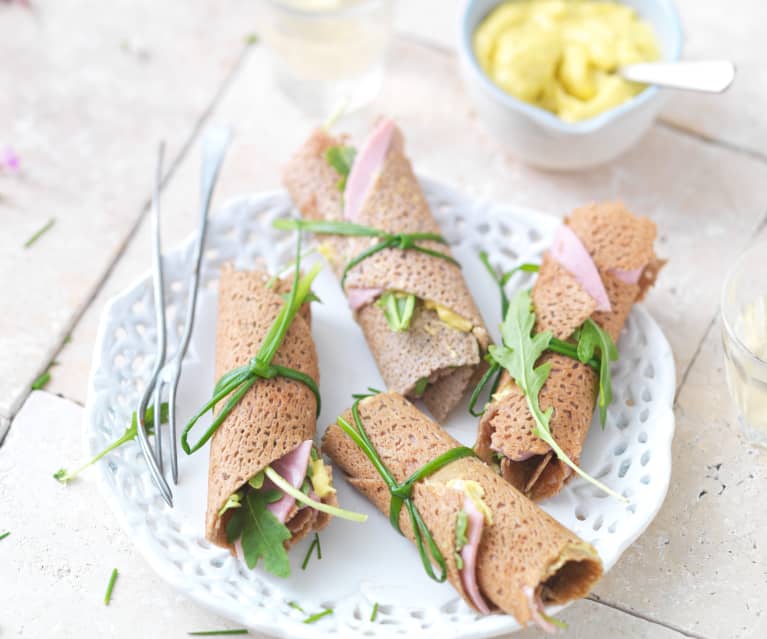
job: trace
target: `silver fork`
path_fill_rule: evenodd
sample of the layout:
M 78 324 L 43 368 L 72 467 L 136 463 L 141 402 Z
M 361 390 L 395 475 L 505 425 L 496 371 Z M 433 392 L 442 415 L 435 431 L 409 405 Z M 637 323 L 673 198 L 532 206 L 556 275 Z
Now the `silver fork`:
M 155 363 L 149 380 L 137 408 L 139 443 L 153 480 L 167 504 L 173 506 L 172 491 L 164 475 L 163 434 L 161 426 L 161 409 L 164 390 L 169 387 L 168 405 L 169 409 L 170 461 L 173 483 L 178 484 L 178 464 L 176 426 L 176 397 L 183 361 L 189 345 L 193 328 L 202 258 L 209 212 L 213 191 L 222 162 L 231 138 L 231 131 L 223 126 L 207 129 L 203 136 L 203 145 L 200 214 L 193 258 L 193 262 L 188 284 L 188 296 L 183 330 L 179 345 L 173 357 L 166 361 L 167 345 L 166 312 L 160 230 L 160 198 L 164 144 L 160 143 L 151 208 L 151 227 L 153 239 L 153 291 L 155 307 L 155 319 L 158 338 Z M 154 414 L 155 449 L 153 450 L 146 431 L 145 418 L 146 411 L 151 397 Z

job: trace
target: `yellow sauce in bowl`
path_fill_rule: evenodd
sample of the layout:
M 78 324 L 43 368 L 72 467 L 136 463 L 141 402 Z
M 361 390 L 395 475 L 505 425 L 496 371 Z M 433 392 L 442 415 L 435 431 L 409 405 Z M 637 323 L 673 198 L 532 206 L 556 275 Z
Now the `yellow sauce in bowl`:
M 643 90 L 643 85 L 624 80 L 615 71 L 624 64 L 654 61 L 660 58 L 658 41 L 650 24 L 639 18 L 634 9 L 617 3 L 588 0 L 511 0 L 501 4 L 485 17 L 475 32 L 473 39 L 474 52 L 484 72 L 501 88 L 514 97 L 552 112 L 568 123 L 588 119 L 623 103 Z

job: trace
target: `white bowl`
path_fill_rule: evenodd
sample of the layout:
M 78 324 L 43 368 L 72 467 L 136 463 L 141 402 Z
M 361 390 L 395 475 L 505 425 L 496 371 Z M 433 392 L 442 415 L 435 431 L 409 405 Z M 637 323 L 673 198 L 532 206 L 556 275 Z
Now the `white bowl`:
M 466 89 L 480 116 L 492 133 L 522 161 L 541 168 L 557 170 L 579 170 L 608 162 L 634 145 L 652 125 L 665 100 L 665 94 L 656 87 L 649 87 L 630 100 L 593 118 L 575 123 L 565 122 L 552 113 L 511 96 L 495 84 L 482 70 L 474 54 L 472 41 L 474 32 L 481 21 L 501 0 L 468 0 L 462 15 L 459 48 L 462 72 Z M 673 3 L 668 0 L 628 0 L 623 3 L 634 7 L 640 16 L 653 26 L 661 47 L 663 59 L 671 61 L 679 60 L 683 41 L 679 17 Z

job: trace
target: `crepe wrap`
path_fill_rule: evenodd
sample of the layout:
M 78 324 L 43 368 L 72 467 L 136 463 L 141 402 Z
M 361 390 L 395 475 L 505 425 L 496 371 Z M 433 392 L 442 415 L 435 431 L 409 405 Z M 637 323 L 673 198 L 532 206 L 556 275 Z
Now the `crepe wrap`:
M 316 399 L 308 387 L 299 382 L 278 376 L 272 379 L 258 379 L 220 426 L 211 439 L 206 520 L 206 538 L 216 545 L 232 548 L 226 538 L 225 527 L 234 510 L 227 510 L 221 518 L 218 513 L 229 497 L 260 471 L 292 451 L 303 442 L 314 438 L 316 426 Z M 228 265 L 222 268 L 219 285 L 218 319 L 216 341 L 216 380 L 232 369 L 247 364 L 256 353 L 285 301 L 280 295 L 289 292 L 292 281 L 278 280 L 272 288 L 267 288 L 268 274 L 256 271 L 235 271 Z M 296 369 L 319 382 L 318 359 L 310 328 L 311 317 L 308 303 L 303 305 L 289 327 L 272 363 Z M 285 522 L 293 537 L 285 543 L 288 547 L 313 530 L 318 530 L 327 524 L 330 516 L 307 507 L 300 509 L 294 505 Z M 322 501 L 335 504 L 335 494 L 331 494 Z
M 597 268 L 610 302 L 611 311 L 596 311 L 596 301 L 583 290 L 572 274 L 546 253 L 531 294 L 537 322 L 535 332 L 550 330 L 554 337 L 565 340 L 589 317 L 607 331 L 616 343 L 632 307 L 652 285 L 663 262 L 657 259 L 653 249 L 656 227 L 648 218 L 634 216 L 620 203 L 600 203 L 576 209 L 565 221 L 587 250 Z M 503 455 L 500 464 L 502 476 L 536 501 L 557 494 L 572 475 L 571 469 L 557 458 L 545 442 L 533 434 L 535 424 L 524 395 L 505 371 L 498 389 L 481 419 L 476 452 L 488 462 L 499 452 Z M 598 376 L 590 367 L 566 356 L 547 352 L 537 363 L 551 362 L 552 366 L 550 374 L 540 393 L 540 404 L 543 410 L 555 408 L 550 425 L 553 438 L 574 463 L 579 464 L 582 447 L 592 419 L 598 392 Z M 620 275 L 634 271 L 637 283 L 624 282 Z
M 386 249 L 366 259 L 349 272 L 344 289 L 350 299 L 365 299 L 355 311 L 355 318 L 362 329 L 387 387 L 404 395 L 413 395 L 418 381 L 427 377 L 430 382 L 423 396 L 424 402 L 435 417 L 440 421 L 457 405 L 467 390 L 482 374 L 484 367 L 483 356 L 488 344 L 488 334 L 459 267 L 445 260 L 410 250 Z M 402 134 L 395 128 L 381 167 L 375 176 L 353 221 L 360 224 L 393 233 L 426 232 L 440 234 L 440 230 L 404 152 Z M 343 220 L 343 197 L 338 188 L 339 175 L 325 157 L 329 148 L 348 144 L 345 136 L 333 136 L 323 129 L 317 129 L 284 168 L 283 181 L 302 216 L 310 220 Z M 376 298 L 387 289 L 413 294 L 421 300 L 429 300 L 445 307 L 471 323 L 472 331 L 462 332 L 440 321 L 436 312 L 419 303 L 408 331 L 395 332 L 390 329 L 382 309 L 375 305 Z M 327 246 L 330 261 L 339 278 L 348 262 L 379 241 L 375 238 L 323 236 L 319 239 Z M 450 255 L 449 247 L 436 242 L 419 242 L 421 246 Z
M 465 457 L 452 462 L 415 484 L 412 498 L 446 561 L 449 581 L 470 606 L 474 607 L 464 588 L 454 559 L 456 550 L 455 525 L 464 500 L 463 493 L 447 486 L 447 482 L 458 479 L 476 481 L 484 490 L 484 501 L 492 510 L 492 522 L 484 525 L 476 563 L 476 579 L 482 594 L 491 610 L 513 614 L 521 624 L 526 624 L 535 615 L 534 604 L 524 590 L 531 590 L 546 603 L 563 603 L 586 595 L 602 574 L 602 564 L 595 549 L 577 537 L 503 480 L 477 457 Z M 360 401 L 359 412 L 365 431 L 384 464 L 399 484 L 437 456 L 460 445 L 457 441 L 400 395 L 386 392 Z M 327 429 L 323 439 L 323 449 L 347 476 L 349 482 L 360 491 L 383 513 L 389 514 L 390 494 L 388 488 L 366 456 L 336 423 Z M 400 529 L 412 541 L 415 537 L 405 508 L 400 513 Z M 347 411 L 343 417 L 353 426 L 351 411 Z

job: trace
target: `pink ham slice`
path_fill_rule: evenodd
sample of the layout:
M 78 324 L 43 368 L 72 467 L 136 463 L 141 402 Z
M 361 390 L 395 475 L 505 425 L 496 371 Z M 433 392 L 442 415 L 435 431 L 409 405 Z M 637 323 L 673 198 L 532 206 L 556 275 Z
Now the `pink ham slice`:
M 529 609 L 534 623 L 542 630 L 548 634 L 554 634 L 557 630 L 556 626 L 545 618 L 544 613 L 544 607 L 539 595 L 536 595 L 532 587 L 526 586 L 523 591 L 528 601 Z
M 631 270 L 611 269 L 610 272 L 623 282 L 627 284 L 637 284 L 645 267 L 643 266 Z
M 294 487 L 300 489 L 306 475 L 312 447 L 312 439 L 303 442 L 292 451 L 270 465 L 272 469 Z M 285 523 L 287 516 L 295 502 L 294 498 L 286 494 L 279 500 L 266 506 L 272 512 L 281 523 Z M 264 488 L 275 488 L 274 484 L 267 479 L 264 484 Z
M 349 220 L 356 220 L 369 190 L 382 166 L 390 145 L 392 137 L 396 129 L 394 122 L 385 118 L 380 120 L 356 156 L 349 174 L 344 192 L 344 217 Z
M 383 289 L 379 288 L 351 288 L 347 290 L 347 300 L 350 307 L 353 311 L 355 311 L 371 303 L 383 293 Z
M 463 509 L 468 518 L 466 535 L 467 542 L 460 551 L 460 555 L 463 562 L 463 567 L 459 572 L 464 589 L 476 608 L 484 614 L 489 614 L 490 610 L 481 593 L 476 578 L 477 555 L 484 525 L 484 517 L 470 497 L 466 496 L 464 500 Z M 454 487 L 461 490 L 462 484 L 458 481 Z
M 596 302 L 596 309 L 600 311 L 612 311 L 607 293 L 596 266 L 588 252 L 576 234 L 567 225 L 562 225 L 557 232 L 550 250 L 551 256 L 573 275 L 581 286 Z

